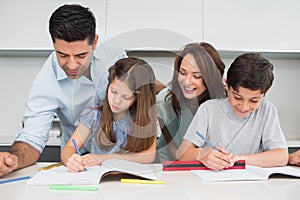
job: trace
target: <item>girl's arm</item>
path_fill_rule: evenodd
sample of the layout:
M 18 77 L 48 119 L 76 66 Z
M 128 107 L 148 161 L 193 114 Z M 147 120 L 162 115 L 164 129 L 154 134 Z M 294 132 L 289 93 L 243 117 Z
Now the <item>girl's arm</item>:
M 81 123 L 80 122 L 69 140 L 65 146 L 62 150 L 61 155 L 61 159 L 64 164 L 67 165 L 69 158 L 74 154 L 76 154 L 76 151 L 72 141 L 72 139 L 76 139 L 75 140 L 79 149 L 81 149 L 81 148 L 90 135 L 91 131 L 90 129 Z M 79 155 L 77 157 L 81 159 Z
M 286 149 L 275 149 L 271 150 L 255 154 L 241 155 L 240 158 L 241 159 L 245 160 L 247 165 L 253 165 L 261 167 L 268 167 L 283 166 L 288 164 L 289 158 L 288 150 Z
M 142 163 L 146 163 L 144 164 L 151 163 L 155 160 L 156 152 L 156 136 L 155 139 L 153 143 L 148 149 L 141 152 L 135 153 L 126 153 L 108 154 L 90 154 L 83 157 L 87 157 L 92 156 L 101 163 L 106 160 L 109 159 L 121 159 L 133 162 Z

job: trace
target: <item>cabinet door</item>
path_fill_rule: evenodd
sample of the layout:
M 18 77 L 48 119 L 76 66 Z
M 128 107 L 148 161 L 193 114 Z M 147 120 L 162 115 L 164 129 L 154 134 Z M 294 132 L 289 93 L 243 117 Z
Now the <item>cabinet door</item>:
M 300 1 L 296 0 L 253 0 L 249 1 L 231 0 L 204 0 L 204 39 L 215 44 L 218 49 L 227 50 L 241 50 L 286 51 L 300 51 L 300 30 L 299 26 L 300 14 Z
M 126 49 L 145 49 L 149 50 L 166 49 L 178 49 L 185 44 L 193 41 L 202 39 L 202 0 L 189 0 L 183 1 L 163 0 L 107 0 L 107 33 L 120 39 Z
M 67 2 L 59 0 L 55 1 L 51 0 L 24 0 L 20 1 L 12 0 L 2 0 L 0 8 L 0 23 L 1 27 L 0 38 L 0 50 L 26 50 L 53 49 L 52 42 L 48 29 L 49 23 L 49 19 L 52 13 L 56 9 Z M 97 33 L 103 33 L 105 32 L 106 0 L 100 0 L 94 1 L 92 0 L 80 0 L 76 2 L 90 8 L 96 17 L 97 23 Z

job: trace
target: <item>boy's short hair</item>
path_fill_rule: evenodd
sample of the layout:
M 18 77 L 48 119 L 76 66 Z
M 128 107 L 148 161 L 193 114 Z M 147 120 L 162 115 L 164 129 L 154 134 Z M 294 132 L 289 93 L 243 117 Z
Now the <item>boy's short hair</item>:
M 92 45 L 95 38 L 96 26 L 96 20 L 93 14 L 89 9 L 77 4 L 66 4 L 61 6 L 54 11 L 51 16 L 49 22 L 49 31 L 54 44 L 56 39 L 60 39 L 69 42 L 82 41 L 88 39 L 89 44 Z
M 227 73 L 227 80 L 228 88 L 232 87 L 236 92 L 240 86 L 241 87 L 246 88 L 252 90 L 261 90 L 261 94 L 265 94 L 271 86 L 273 82 L 274 78 L 273 71 L 273 66 L 268 60 L 263 57 L 258 53 L 246 53 L 237 57 L 231 65 Z

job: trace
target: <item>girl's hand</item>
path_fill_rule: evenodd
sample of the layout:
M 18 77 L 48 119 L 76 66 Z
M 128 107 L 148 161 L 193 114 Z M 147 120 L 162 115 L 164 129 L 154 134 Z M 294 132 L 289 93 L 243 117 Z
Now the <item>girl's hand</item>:
M 221 147 L 217 147 L 220 151 L 215 150 L 211 148 L 201 148 L 199 155 L 199 159 L 203 164 L 204 162 L 205 166 L 211 169 L 216 170 L 222 170 L 231 166 L 233 166 L 234 162 L 233 162 L 231 154 L 228 153 L 225 149 Z
M 73 154 L 68 160 L 66 164 L 66 165 L 68 169 L 68 171 L 73 172 L 77 172 L 84 171 L 85 167 L 85 165 L 83 161 L 83 157 L 77 154 Z
M 83 161 L 83 162 L 85 165 L 86 166 L 93 166 L 100 165 L 102 164 L 102 160 L 99 157 L 99 155 L 91 154 L 87 154 L 83 156 L 82 155 Z

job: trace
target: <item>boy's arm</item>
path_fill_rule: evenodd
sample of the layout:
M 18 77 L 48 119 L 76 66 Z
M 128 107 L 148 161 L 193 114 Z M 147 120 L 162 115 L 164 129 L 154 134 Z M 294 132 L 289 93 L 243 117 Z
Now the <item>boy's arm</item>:
M 288 152 L 288 150 L 284 148 L 280 148 L 282 149 L 276 149 L 270 150 L 263 152 L 255 154 L 242 155 L 241 154 L 240 159 L 245 160 L 247 165 L 253 165 L 261 167 L 266 167 L 283 166 L 288 164 L 289 157 Z
M 228 154 L 228 153 L 224 148 L 220 147 L 217 148 L 221 151 L 217 151 L 211 148 L 196 148 L 195 145 L 187 140 L 183 140 L 182 144 L 181 144 L 176 153 L 178 160 L 191 160 L 189 161 L 197 160 L 201 161 L 205 166 L 211 169 L 216 170 L 221 170 L 225 168 L 231 167 L 233 165 L 232 154 Z

